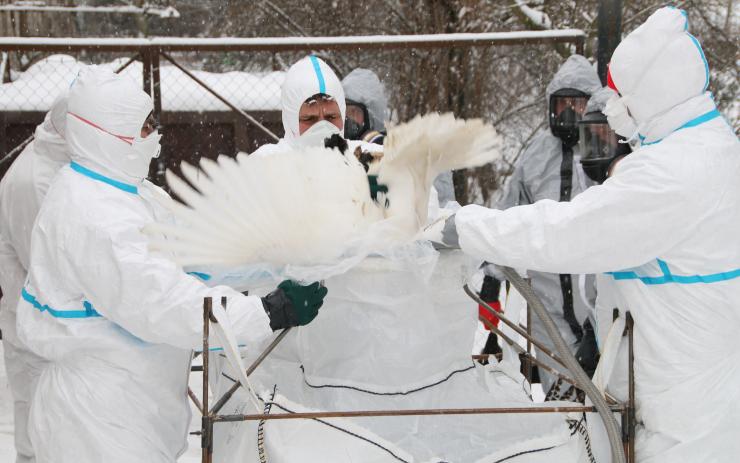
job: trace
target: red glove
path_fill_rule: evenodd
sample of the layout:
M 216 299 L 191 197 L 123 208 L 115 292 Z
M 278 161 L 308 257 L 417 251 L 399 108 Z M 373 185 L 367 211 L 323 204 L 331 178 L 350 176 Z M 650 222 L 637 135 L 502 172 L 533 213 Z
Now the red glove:
M 499 323 L 499 318 L 492 314 L 488 309 L 481 305 L 479 305 L 479 317 L 483 318 L 487 320 L 497 328 Z M 492 302 L 487 302 L 487 304 L 498 312 L 502 311 L 500 301 L 494 301 Z M 488 327 L 485 328 L 488 330 Z

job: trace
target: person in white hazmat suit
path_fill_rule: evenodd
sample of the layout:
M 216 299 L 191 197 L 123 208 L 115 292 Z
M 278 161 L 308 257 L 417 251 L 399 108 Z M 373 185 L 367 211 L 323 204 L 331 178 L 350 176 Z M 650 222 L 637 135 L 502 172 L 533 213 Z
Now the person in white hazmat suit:
M 639 148 L 618 163 L 607 181 L 584 192 L 569 202 L 542 201 L 500 212 L 473 205 L 460 209 L 455 220 L 460 245 L 465 252 L 498 264 L 558 273 L 606 273 L 614 286 L 615 305 L 622 310 L 629 310 L 635 321 L 634 341 L 637 412 L 637 461 L 644 463 L 735 462 L 740 454 L 740 346 L 736 332 L 740 326 L 740 192 L 740 142 L 718 110 L 708 90 L 709 68 L 699 41 L 689 33 L 686 12 L 669 7 L 659 9 L 619 44 L 610 61 L 609 84 L 621 95 L 610 100 L 604 111 L 616 133 L 639 142 Z
M 28 414 L 35 385 L 44 363 L 42 358 L 29 351 L 16 335 L 16 308 L 29 266 L 31 231 L 42 201 L 54 176 L 70 160 L 64 136 L 67 100 L 66 94 L 56 99 L 44 120 L 35 130 L 34 139 L 20 154 L 0 182 L 0 284 L 3 294 L 0 304 L 0 327 L 3 337 L 5 367 L 7 372 L 14 403 L 15 443 L 18 463 L 34 462 L 33 450 L 27 431 Z
M 381 253 L 375 253 L 352 266 L 323 280 L 329 291 L 321 317 L 308 327 L 292 331 L 251 375 L 251 381 L 265 405 L 264 412 L 363 410 L 498 406 L 503 405 L 532 406 L 516 357 L 488 370 L 472 362 L 470 356 L 477 319 L 475 307 L 462 288 L 466 274 L 476 272 L 476 264 L 458 250 L 436 251 L 429 242 L 419 241 Z M 319 461 L 326 462 L 469 461 L 490 462 L 526 453 L 528 462 L 585 461 L 583 435 L 573 432 L 581 417 L 548 414 L 543 417 L 523 414 L 511 420 L 505 415 L 465 417 L 390 417 L 370 419 L 281 420 L 238 422 L 216 427 L 214 438 L 214 461 L 228 463 L 265 461 L 265 454 L 271 462 Z M 250 156 L 268 156 L 287 146 L 302 147 L 305 134 L 313 135 L 300 118 L 309 102 L 318 100 L 317 93 L 326 94 L 344 114 L 344 92 L 335 74 L 321 60 L 308 57 L 297 62 L 289 69 L 282 89 L 284 137 L 278 144 L 262 147 Z M 230 364 L 212 361 L 215 398 L 233 386 L 234 373 Z M 221 413 L 244 414 L 249 401 L 240 390 L 225 405 Z M 324 132 L 305 140 L 313 144 L 323 144 L 340 126 L 331 122 Z M 265 281 L 257 276 L 250 282 L 238 281 L 252 294 L 262 292 Z M 261 352 L 246 352 L 245 364 L 251 364 Z M 430 198 L 430 209 L 439 207 L 435 193 Z M 362 141 L 347 140 L 351 147 Z M 215 274 L 209 284 L 222 278 Z
M 341 82 L 346 97 L 347 113 L 344 125 L 344 132 L 345 138 L 353 140 L 361 140 L 382 145 L 385 134 L 385 121 L 389 118 L 388 101 L 384 86 L 377 75 L 371 70 L 362 68 L 356 68 L 344 77 Z
M 501 198 L 494 207 L 502 210 L 546 199 L 557 201 L 570 201 L 593 184 L 585 175 L 579 163 L 581 153 L 578 145 L 579 133 L 577 123 L 585 111 L 588 98 L 602 87 L 597 73 L 585 57 L 574 54 L 565 61 L 546 88 L 546 99 L 549 111 L 549 127 L 539 132 L 527 146 L 518 160 Z M 587 322 L 590 311 L 584 303 L 578 283 L 579 276 L 567 272 L 559 273 L 543 272 L 528 268 L 532 286 L 552 316 L 564 338 L 574 353 L 579 349 L 585 331 L 591 328 Z M 549 373 L 540 368 L 539 374 L 543 389 L 549 398 L 572 397 L 573 390 L 566 384 L 559 382 Z M 552 351 L 554 347 L 538 318 L 532 317 L 532 334 Z M 558 368 L 558 364 L 537 350 L 539 359 L 554 368 Z
M 347 140 L 359 140 L 378 145 L 383 145 L 386 132 L 385 123 L 390 114 L 385 88 L 377 75 L 372 70 L 361 68 L 356 68 L 344 77 L 341 82 L 346 98 L 346 115 L 344 123 L 344 135 Z M 438 175 L 433 184 L 440 208 L 445 207 L 448 202 L 455 200 L 452 172 L 448 171 Z
M 344 92 L 340 81 L 332 69 L 321 59 L 313 55 L 309 55 L 294 63 L 286 73 L 281 89 L 281 102 L 284 136 L 275 144 L 263 145 L 250 155 L 268 155 L 287 147 L 298 148 L 308 146 L 323 146 L 324 140 L 334 135 L 341 136 L 343 132 L 346 107 Z
M 93 65 L 82 70 L 70 88 L 65 132 L 72 162 L 62 168 L 49 189 L 32 232 L 30 265 L 17 310 L 18 337 L 35 353 L 47 360 L 35 391 L 29 419 L 29 433 L 38 462 L 173 462 L 185 450 L 190 414 L 186 391 L 192 349 L 202 343 L 203 297 L 229 297 L 225 314 L 218 303 L 214 309 L 229 321 L 239 343 L 251 346 L 267 338 L 273 330 L 308 323 L 316 314 L 325 293 L 317 284 L 307 287 L 281 284 L 281 288 L 264 298 L 248 297 L 226 287 L 207 288 L 163 255 L 150 252 L 141 229 L 156 218 L 168 220 L 153 196 L 166 194 L 145 180 L 151 159 L 159 153 L 159 136 L 148 117 L 153 108 L 152 101 L 134 81 Z
M 265 156 L 288 148 L 296 149 L 313 146 L 331 146 L 340 148 L 344 140 L 343 135 L 347 107 L 342 83 L 332 69 L 321 59 L 313 55 L 309 55 L 294 63 L 287 72 L 281 88 L 281 101 L 284 136 L 277 143 L 263 145 L 251 154 L 251 156 Z M 364 141 L 347 139 L 347 149 L 353 151 L 359 146 L 363 151 L 382 152 L 382 146 Z M 369 176 L 371 195 L 375 198 L 379 191 L 383 191 L 384 185 L 378 185 L 376 176 Z M 437 204 L 437 192 L 433 191 L 434 204 Z M 328 145 L 326 139 L 331 139 Z

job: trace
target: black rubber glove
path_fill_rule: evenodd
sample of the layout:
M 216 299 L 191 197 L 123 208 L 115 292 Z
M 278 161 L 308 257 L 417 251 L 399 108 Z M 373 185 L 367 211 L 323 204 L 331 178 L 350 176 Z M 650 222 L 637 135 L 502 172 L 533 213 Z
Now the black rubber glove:
M 290 327 L 307 325 L 316 317 L 328 290 L 317 282 L 307 286 L 303 286 L 293 281 L 287 280 L 280 283 L 275 291 L 262 298 L 263 306 L 270 319 L 270 326 L 274 331 Z
M 583 335 L 578 349 L 575 356 L 581 366 L 590 378 L 594 373 L 600 357 L 596 340 L 595 332 L 588 318 L 583 325 Z
M 375 201 L 379 201 L 377 197 L 378 193 L 388 193 L 388 188 L 386 185 L 378 183 L 378 175 L 368 175 L 368 182 L 369 182 L 371 198 Z
M 338 134 L 334 134 L 330 137 L 325 139 L 324 144 L 325 148 L 335 148 L 339 150 L 343 155 L 348 148 L 348 144 L 346 140 L 342 136 Z

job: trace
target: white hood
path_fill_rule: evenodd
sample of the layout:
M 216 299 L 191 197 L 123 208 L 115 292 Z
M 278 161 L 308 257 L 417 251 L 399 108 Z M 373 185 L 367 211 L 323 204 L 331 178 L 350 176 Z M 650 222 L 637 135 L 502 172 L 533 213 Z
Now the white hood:
M 344 119 L 346 106 L 344 92 L 340 81 L 331 68 L 324 61 L 312 55 L 304 58 L 293 64 L 287 72 L 281 91 L 282 119 L 285 132 L 284 139 L 290 140 L 299 136 L 299 125 L 298 116 L 301 105 L 311 96 L 321 92 L 332 97 L 338 102 L 342 120 Z
M 581 91 L 589 95 L 591 95 L 601 88 L 601 83 L 595 69 L 587 59 L 580 55 L 571 55 L 560 67 L 546 88 L 546 98 L 549 103 L 550 95 L 559 90 L 569 88 Z
M 370 129 L 380 131 L 385 129 L 385 122 L 388 118 L 388 103 L 384 86 L 378 77 L 373 71 L 361 68 L 357 68 L 348 74 L 342 81 L 347 98 L 354 100 L 366 106 L 370 117 Z
M 132 80 L 124 76 L 120 76 L 105 68 L 94 66 L 89 66 L 82 69 L 70 89 L 66 122 L 66 137 L 70 150 L 72 161 L 100 173 L 126 182 L 137 183 L 146 178 L 146 170 L 151 159 L 146 159 L 134 150 L 133 143 L 140 135 L 142 126 L 153 107 L 152 99 Z
M 711 110 L 713 106 L 708 95 L 704 95 L 709 85 L 709 71 L 707 61 L 699 42 L 688 31 L 688 18 L 686 12 L 672 7 L 666 7 L 658 10 L 643 24 L 626 37 L 615 50 L 609 68 L 610 84 L 615 86 L 643 136 L 652 135 L 652 139 L 661 138 L 693 118 L 701 115 L 701 111 Z M 670 112 L 675 112 L 682 106 L 681 114 L 670 115 L 666 121 L 671 127 L 657 127 L 654 120 L 664 118 Z M 647 133 L 646 126 L 653 126 L 653 133 Z
M 54 101 L 50 110 L 46 115 L 44 121 L 35 129 L 34 138 L 35 150 L 38 155 L 49 159 L 57 163 L 68 163 L 70 159 L 65 136 L 68 95 L 66 91 Z

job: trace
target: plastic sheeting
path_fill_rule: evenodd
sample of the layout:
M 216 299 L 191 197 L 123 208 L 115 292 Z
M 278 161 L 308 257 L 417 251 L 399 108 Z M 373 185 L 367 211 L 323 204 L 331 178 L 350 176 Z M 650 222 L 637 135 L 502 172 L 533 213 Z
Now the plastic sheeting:
M 430 408 L 523 407 L 532 405 L 527 384 L 519 372 L 518 358 L 509 351 L 503 362 L 484 367 L 473 363 L 470 358 L 476 324 L 477 307 L 461 290 L 466 279 L 477 267 L 459 251 L 429 252 L 430 260 L 387 257 L 369 257 L 348 272 L 325 280 L 329 292 L 322 310 L 312 324 L 294 330 L 251 377 L 269 413 Z M 494 415 L 339 418 L 316 420 L 282 420 L 220 424 L 216 428 L 214 460 L 228 463 L 318 461 L 496 462 L 518 455 L 517 461 L 587 461 L 583 436 L 575 429 L 582 416 L 570 417 L 563 414 Z M 241 390 L 227 404 L 220 413 L 248 413 L 246 397 Z M 218 377 L 217 397 L 234 384 L 230 372 Z M 259 350 L 250 353 L 247 364 L 259 354 Z

